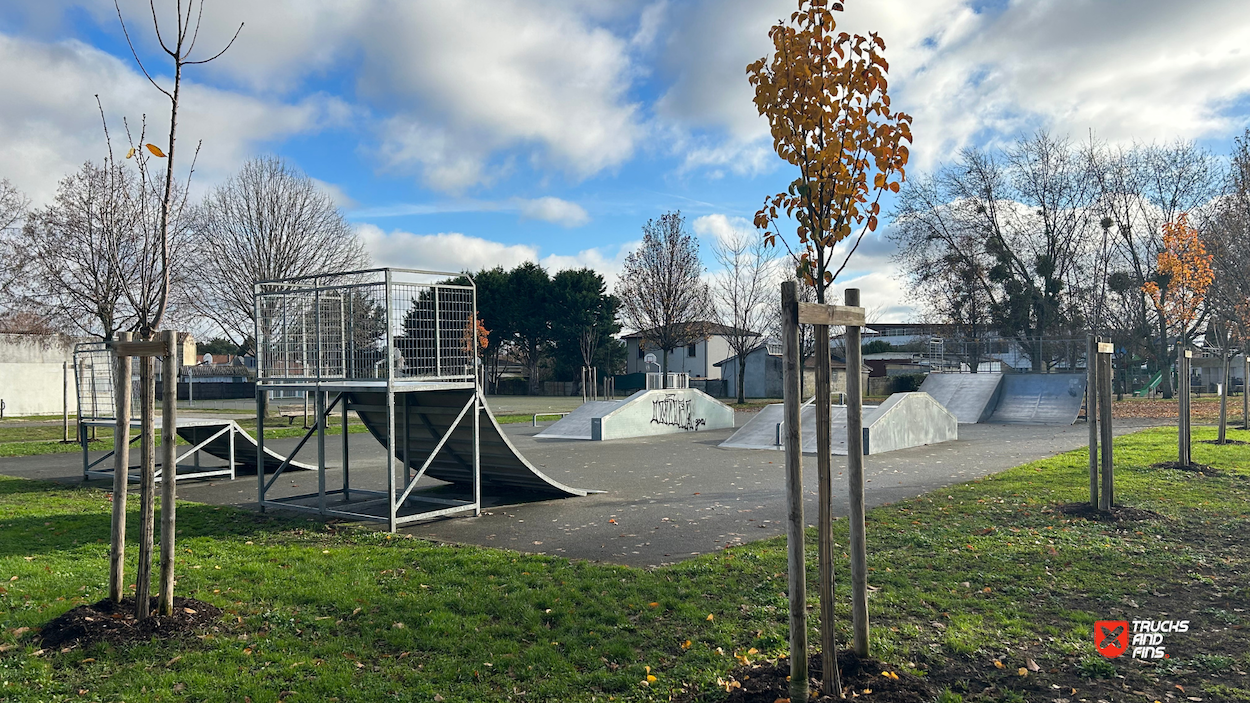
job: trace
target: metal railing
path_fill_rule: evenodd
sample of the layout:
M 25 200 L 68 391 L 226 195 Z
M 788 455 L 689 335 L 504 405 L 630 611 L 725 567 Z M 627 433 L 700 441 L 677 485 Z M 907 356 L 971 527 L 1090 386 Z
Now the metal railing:
M 475 290 L 472 280 L 465 274 L 387 268 L 309 276 L 257 283 L 254 297 L 258 359 L 258 382 L 270 384 L 295 384 L 334 381 L 380 381 L 474 382 L 479 348 Z

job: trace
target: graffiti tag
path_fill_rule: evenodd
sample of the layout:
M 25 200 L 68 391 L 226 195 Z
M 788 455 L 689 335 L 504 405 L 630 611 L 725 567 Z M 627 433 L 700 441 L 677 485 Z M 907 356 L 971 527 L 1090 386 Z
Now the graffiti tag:
M 676 427 L 689 431 L 696 431 L 706 423 L 705 419 L 693 417 L 693 400 L 681 398 L 675 395 L 666 395 L 663 399 L 652 400 L 653 408 L 651 423 Z

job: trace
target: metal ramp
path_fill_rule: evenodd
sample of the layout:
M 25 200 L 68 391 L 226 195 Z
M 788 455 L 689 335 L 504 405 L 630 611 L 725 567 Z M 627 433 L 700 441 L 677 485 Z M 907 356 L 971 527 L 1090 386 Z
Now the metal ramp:
M 1004 376 L 997 406 L 989 421 L 994 423 L 1068 425 L 1074 424 L 1083 405 L 1087 379 L 1084 374 L 1008 374 Z
M 919 390 L 930 395 L 955 416 L 960 424 L 974 424 L 988 421 L 993 414 L 1000 396 L 1003 373 L 930 373 L 922 384 Z
M 255 474 L 258 466 L 259 447 L 255 439 L 234 421 L 216 418 L 189 418 L 179 417 L 177 423 L 177 435 L 191 447 L 181 451 L 177 458 L 177 479 L 224 477 L 232 479 L 238 474 Z M 117 423 L 109 418 L 83 422 L 79 437 L 83 453 L 84 479 L 112 478 L 113 474 L 112 458 L 115 454 L 111 449 L 93 461 L 89 459 L 90 446 L 87 440 L 90 427 L 106 428 L 111 435 Z M 267 449 L 263 454 L 263 469 L 265 473 L 274 474 L 284 462 L 284 456 Z M 225 467 L 202 467 L 200 463 L 200 451 L 227 462 Z M 301 471 L 312 470 L 316 467 L 291 460 L 285 468 Z M 139 481 L 138 466 L 131 466 L 130 481 Z M 162 479 L 163 467 L 158 465 L 155 476 L 158 482 Z M 154 425 L 159 434 L 162 427 L 161 418 L 155 418 Z M 139 427 L 139 420 L 130 420 L 131 428 Z M 137 436 L 131 439 L 131 445 L 140 440 Z
M 454 424 L 458 414 L 471 400 L 475 390 L 416 391 L 396 394 L 395 413 L 396 430 L 395 457 L 413 472 L 419 471 L 443 438 L 448 437 L 425 471 L 425 475 L 450 483 L 471 487 L 473 480 L 473 430 L 471 421 Z M 483 492 L 519 491 L 566 496 L 586 496 L 588 491 L 567 486 L 547 476 L 525 459 L 508 439 L 485 404 L 485 399 L 480 397 L 480 469 Z M 356 412 L 374 438 L 385 446 L 389 443 L 385 392 L 351 392 L 349 407 Z

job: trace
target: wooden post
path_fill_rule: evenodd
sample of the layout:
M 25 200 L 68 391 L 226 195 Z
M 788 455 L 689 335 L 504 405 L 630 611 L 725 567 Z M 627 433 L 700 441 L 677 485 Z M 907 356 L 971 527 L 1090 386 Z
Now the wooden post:
M 1096 336 L 1089 334 L 1087 338 L 1087 372 L 1086 411 L 1089 439 L 1088 443 L 1089 449 L 1088 467 L 1089 471 L 1090 502 L 1091 508 L 1102 508 L 1099 499 L 1098 425 L 1097 401 L 1098 395 L 1098 375 L 1099 359 Z
M 784 412 L 787 507 L 788 582 L 790 647 L 790 674 L 789 691 L 791 703 L 806 703 L 808 699 L 808 662 L 804 536 L 801 432 L 799 374 L 799 343 L 797 281 L 788 281 L 781 284 L 781 311 L 783 332 Z
M 1178 461 L 1183 467 L 1191 464 L 1190 443 L 1190 395 L 1191 389 L 1189 376 L 1191 352 L 1181 344 L 1178 359 L 1179 408 L 1178 425 L 1178 439 L 1179 451 Z
M 129 423 L 131 412 L 131 357 L 119 355 L 115 358 L 116 374 L 114 449 L 114 465 L 110 554 L 109 599 L 115 603 L 120 603 L 124 595 L 124 559 L 126 532 L 126 513 L 129 461 Z M 130 333 L 123 332 L 118 334 L 119 341 L 129 341 Z
M 846 325 L 847 407 L 848 494 L 850 505 L 850 544 L 852 591 L 853 649 L 857 656 L 864 658 L 869 654 L 869 629 L 867 599 L 866 532 L 865 524 L 862 404 L 863 395 L 861 370 L 862 366 L 861 326 Z M 854 288 L 845 290 L 845 306 L 860 308 L 860 291 Z
M 69 397 L 69 385 L 68 362 L 63 362 L 63 443 L 69 443 L 68 401 Z
M 1245 348 L 1243 352 L 1243 429 L 1250 430 L 1250 348 Z M 1250 340 L 1247 340 L 1247 344 L 1242 346 L 1250 347 Z
M 1101 453 L 1102 493 L 1099 506 L 1101 510 L 1109 511 L 1114 505 L 1113 445 L 1112 408 L 1111 404 L 1112 386 L 1112 352 L 1113 348 L 1110 344 L 1100 345 L 1097 357 L 1099 365 L 1098 374 L 1099 389 L 1098 396 L 1101 436 Z
M 154 527 L 155 459 L 155 441 L 154 418 L 155 411 L 154 366 L 154 356 L 142 356 L 140 376 L 141 411 L 140 524 L 139 552 L 136 579 L 136 619 L 143 620 L 150 616 L 150 589 Z
M 826 696 L 841 697 L 840 679 L 836 655 L 836 627 L 832 530 L 831 421 L 831 382 L 829 325 L 814 325 L 816 377 L 815 404 L 818 478 L 818 552 L 821 660 L 822 664 L 822 690 Z
M 162 333 L 163 342 L 168 346 L 162 362 L 162 475 L 159 594 L 159 612 L 163 615 L 173 615 L 174 584 L 177 465 L 177 429 L 176 395 L 179 364 L 177 331 L 167 330 Z
M 1228 354 L 1228 349 L 1222 350 L 1222 379 L 1220 403 L 1220 413 L 1218 435 L 1218 442 L 1223 445 L 1227 439 L 1228 413 L 1228 402 L 1229 390 L 1231 383 L 1231 358 Z

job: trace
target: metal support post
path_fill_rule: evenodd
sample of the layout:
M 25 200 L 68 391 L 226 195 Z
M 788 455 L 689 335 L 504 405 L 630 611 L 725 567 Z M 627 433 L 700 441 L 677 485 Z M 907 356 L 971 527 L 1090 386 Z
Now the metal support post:
M 256 426 L 258 499 L 260 512 L 265 512 L 266 487 L 264 467 L 265 447 L 265 395 L 268 391 L 258 384 L 256 392 L 257 417 Z
M 342 437 L 342 481 L 343 499 L 346 501 L 350 500 L 349 457 L 349 425 L 348 406 L 349 396 L 345 393 L 341 392 L 340 405 L 341 403 Z
M 318 480 L 318 508 L 323 517 L 326 512 L 326 453 L 325 434 L 326 420 L 325 393 L 318 388 L 314 398 L 316 418 Z
M 1101 449 L 1102 495 L 1100 499 L 1100 509 L 1109 510 L 1114 506 L 1113 442 L 1112 411 L 1111 401 L 1112 389 L 1112 344 L 1100 345 L 1098 378 L 1099 386 L 1099 411 L 1101 430 Z

